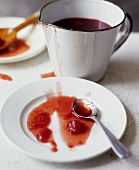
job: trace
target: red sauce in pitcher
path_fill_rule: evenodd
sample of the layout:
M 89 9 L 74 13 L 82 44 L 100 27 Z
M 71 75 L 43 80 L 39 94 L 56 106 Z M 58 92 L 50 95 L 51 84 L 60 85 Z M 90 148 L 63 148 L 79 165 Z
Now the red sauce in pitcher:
M 54 22 L 53 24 L 57 26 L 62 28 L 75 30 L 82 31 L 93 31 L 107 29 L 112 27 L 110 25 L 106 23 L 96 19 L 84 18 L 64 18 L 66 19 L 59 20 Z

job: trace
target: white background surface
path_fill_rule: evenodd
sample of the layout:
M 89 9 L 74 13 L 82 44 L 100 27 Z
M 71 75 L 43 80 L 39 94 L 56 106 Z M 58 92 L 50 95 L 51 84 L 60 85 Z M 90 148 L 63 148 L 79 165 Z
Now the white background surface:
M 91 169 L 100 170 L 117 170 L 139 169 L 139 105 L 139 46 L 138 48 L 139 40 L 139 33 L 132 33 L 127 41 L 112 57 L 111 61 L 104 78 L 99 83 L 107 88 L 113 92 L 122 102 L 125 107 L 127 114 L 128 120 L 127 129 L 122 139 L 122 141 L 129 149 L 132 155 L 129 159 L 120 160 L 110 151 L 97 158 L 86 161 L 75 163 L 61 164 L 44 162 L 33 159 L 25 155 L 10 144 L 4 137 L 0 130 L 0 170 L 44 170 L 42 169 L 48 170 L 52 169 L 56 170 L 77 169 L 86 169 L 93 170 Z M 45 51 L 38 56 L 31 59 L 17 63 L 9 64 L 0 64 L 0 73 L 8 74 L 13 78 L 13 82 L 0 80 L 0 108 L 9 95 L 18 88 L 30 82 L 41 79 L 40 74 L 46 73 L 52 70 L 47 52 Z

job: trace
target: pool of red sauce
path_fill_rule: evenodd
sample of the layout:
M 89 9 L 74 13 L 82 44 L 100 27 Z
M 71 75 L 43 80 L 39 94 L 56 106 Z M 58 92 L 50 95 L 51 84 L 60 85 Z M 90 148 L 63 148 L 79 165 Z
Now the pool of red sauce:
M 15 56 L 23 53 L 30 49 L 30 46 L 26 44 L 26 42 L 24 40 L 20 39 L 16 39 L 11 45 L 6 48 L 2 50 L 0 50 L 0 58 L 9 57 Z
M 12 79 L 9 75 L 5 74 L 1 74 L 0 72 L 0 79 L 5 80 L 12 81 Z
M 58 145 L 54 139 L 52 130 L 48 128 L 51 122 L 51 117 L 56 110 L 57 114 L 60 125 L 60 130 L 61 136 L 66 145 L 70 148 L 81 145 L 85 144 L 87 139 L 88 139 L 91 129 L 95 121 L 83 119 L 75 117 L 73 113 L 72 104 L 76 97 L 62 96 L 54 96 L 49 98 L 46 101 L 35 108 L 29 113 L 27 120 L 27 126 L 29 130 L 36 138 L 39 142 L 46 143 L 50 143 L 51 145 L 51 150 L 54 152 L 58 151 L 57 146 Z

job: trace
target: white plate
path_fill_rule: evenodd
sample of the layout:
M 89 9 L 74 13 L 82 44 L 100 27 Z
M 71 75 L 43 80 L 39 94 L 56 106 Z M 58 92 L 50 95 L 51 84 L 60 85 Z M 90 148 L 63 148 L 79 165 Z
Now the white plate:
M 9 63 L 16 62 L 28 59 L 33 57 L 37 55 L 43 51 L 46 47 L 46 45 L 45 38 L 41 29 L 40 25 L 37 24 L 34 28 L 32 27 L 34 26 L 30 25 L 27 27 L 18 32 L 17 37 L 22 39 L 26 39 L 26 43 L 30 46 L 30 49 L 27 51 L 19 55 L 8 57 L 0 57 L 0 63 Z M 23 22 L 25 20 L 24 18 L 16 17 L 0 17 L 0 28 L 12 28 Z
M 55 138 L 59 148 L 59 152 L 52 152 L 47 144 L 43 144 L 38 142 L 32 134 L 28 131 L 27 126 L 27 118 L 28 114 L 33 108 L 46 100 L 45 94 L 48 92 L 53 91 L 56 96 L 61 90 L 63 95 L 75 96 L 79 98 L 91 97 L 94 102 L 97 106 L 101 112 L 101 120 L 111 131 L 119 140 L 121 138 L 125 130 L 127 122 L 126 112 L 123 106 L 117 97 L 107 89 L 100 85 L 86 80 L 75 78 L 68 78 L 49 78 L 40 80 L 27 85 L 14 92 L 6 101 L 2 108 L 1 115 L 1 127 L 3 132 L 8 139 L 19 149 L 30 156 L 42 160 L 56 162 L 70 162 L 82 160 L 95 157 L 105 152 L 110 148 L 110 144 L 107 138 L 97 124 L 94 124 L 89 137 L 85 145 L 79 146 L 73 149 L 69 149 L 62 141 L 59 137 L 59 133 L 55 129 L 54 134 L 54 138 Z M 55 122 L 58 119 L 53 119 L 54 124 L 57 130 L 57 122 Z

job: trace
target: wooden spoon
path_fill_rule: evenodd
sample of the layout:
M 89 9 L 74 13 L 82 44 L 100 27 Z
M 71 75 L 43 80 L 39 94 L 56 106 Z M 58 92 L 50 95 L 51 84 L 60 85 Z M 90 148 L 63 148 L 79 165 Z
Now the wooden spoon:
M 2 50 L 7 47 L 16 40 L 16 35 L 18 31 L 19 31 L 30 24 L 37 22 L 40 12 L 38 11 L 36 12 L 30 16 L 22 23 L 14 28 L 0 28 L 0 50 Z

